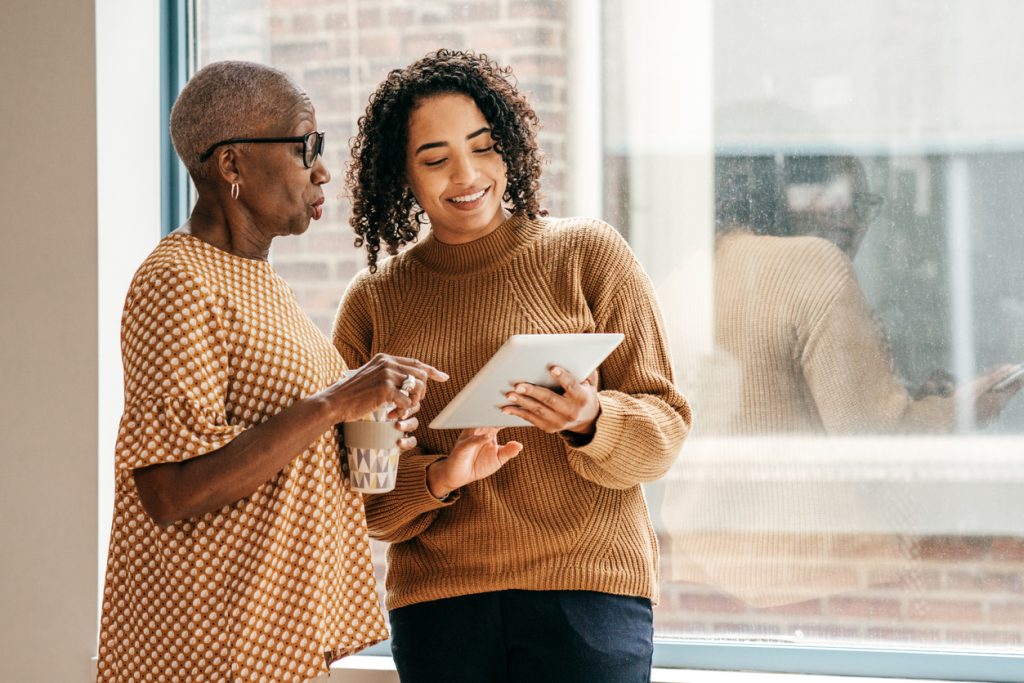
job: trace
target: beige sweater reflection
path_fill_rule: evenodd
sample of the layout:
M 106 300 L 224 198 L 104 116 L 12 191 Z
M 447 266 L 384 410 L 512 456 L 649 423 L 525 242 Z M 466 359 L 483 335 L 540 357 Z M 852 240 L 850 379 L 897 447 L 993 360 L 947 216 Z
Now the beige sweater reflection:
M 758 608 L 797 602 L 894 578 L 870 571 L 878 556 L 909 560 L 906 544 L 894 535 L 849 534 L 842 530 L 871 527 L 881 516 L 900 529 L 900 500 L 876 500 L 870 488 L 816 486 L 830 453 L 820 452 L 820 463 L 794 464 L 787 435 L 845 435 L 948 431 L 955 422 L 954 398 L 929 397 L 914 401 L 894 374 L 888 348 L 859 285 L 850 259 L 831 242 L 815 237 L 774 237 L 737 230 L 718 235 L 715 251 L 714 299 L 715 353 L 696 364 L 697 372 L 681 370 L 696 411 L 692 457 L 682 459 L 669 481 L 660 516 L 672 547 L 667 579 L 711 584 Z M 763 521 L 774 516 L 785 522 L 784 530 L 772 531 Z M 736 471 L 736 450 L 744 451 L 742 471 Z M 786 488 L 795 479 L 811 485 Z M 720 441 L 714 437 L 752 437 Z

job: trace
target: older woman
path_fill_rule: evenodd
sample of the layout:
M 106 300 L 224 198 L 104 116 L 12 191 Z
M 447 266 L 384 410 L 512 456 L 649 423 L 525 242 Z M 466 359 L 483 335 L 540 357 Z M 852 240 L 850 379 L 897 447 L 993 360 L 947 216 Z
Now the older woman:
M 160 242 L 137 271 L 127 296 L 122 327 L 126 401 L 116 448 L 116 495 L 102 613 L 98 681 L 302 681 L 326 671 L 330 662 L 388 637 L 377 599 L 361 496 L 346 485 L 335 426 L 393 402 L 397 429 L 412 432 L 427 380 L 445 380 L 446 375 L 416 360 L 377 355 L 342 384 L 343 359 L 302 311 L 267 259 L 272 238 L 303 233 L 322 213 L 323 187 L 331 178 L 321 159 L 325 135 L 317 130 L 315 109 L 303 91 L 282 72 L 249 62 L 220 62 L 201 69 L 184 88 L 171 113 L 172 139 L 198 190 L 198 200 L 187 222 Z M 409 449 L 416 441 L 396 431 L 398 446 Z
M 470 379 L 511 333 L 624 332 L 627 338 L 602 366 L 599 377 L 575 378 L 557 367 L 551 371 L 564 393 L 525 383 L 509 389 L 507 411 L 534 425 L 509 431 L 514 440 L 498 447 L 494 434 L 420 430 L 421 451 L 403 460 L 394 492 L 367 497 L 370 532 L 390 542 L 387 584 L 395 660 L 403 682 L 572 681 L 624 683 L 649 680 L 652 650 L 652 601 L 657 597 L 657 544 L 640 485 L 664 475 L 674 460 L 690 426 L 690 406 L 674 387 L 660 315 L 649 280 L 619 233 L 598 220 L 545 218 L 539 207 L 540 153 L 536 143 L 537 117 L 508 71 L 482 55 L 442 50 L 392 73 L 373 94 L 354 144 L 348 183 L 354 198 L 352 224 L 367 248 L 370 268 L 357 276 L 345 296 L 335 328 L 335 343 L 349 362 L 362 363 L 379 350 L 413 355 L 451 370 L 453 380 L 425 399 L 424 414 L 432 418 Z M 378 264 L 376 256 L 382 245 L 390 252 L 416 240 L 423 219 L 430 233 L 399 255 Z M 489 438 L 488 449 L 465 450 L 464 443 Z

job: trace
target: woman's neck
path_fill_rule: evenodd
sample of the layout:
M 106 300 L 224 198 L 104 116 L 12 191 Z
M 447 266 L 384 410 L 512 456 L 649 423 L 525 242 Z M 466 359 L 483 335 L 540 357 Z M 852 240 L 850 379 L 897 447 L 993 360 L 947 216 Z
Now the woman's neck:
M 185 234 L 190 234 L 224 251 L 243 258 L 267 261 L 269 254 L 270 244 L 272 237 L 263 233 L 240 211 L 225 211 L 223 206 L 215 200 L 205 200 L 201 194 L 187 221 L 174 232 Z

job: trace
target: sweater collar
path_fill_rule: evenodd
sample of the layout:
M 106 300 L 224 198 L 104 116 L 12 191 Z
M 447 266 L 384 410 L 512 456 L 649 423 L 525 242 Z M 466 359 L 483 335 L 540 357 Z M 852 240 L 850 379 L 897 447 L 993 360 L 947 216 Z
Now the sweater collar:
M 441 243 L 431 232 L 418 244 L 408 250 L 409 255 L 430 270 L 447 275 L 469 274 L 495 266 L 506 261 L 521 249 L 538 237 L 544 230 L 542 219 L 530 220 L 524 214 L 516 213 L 487 235 L 471 242 L 455 245 Z

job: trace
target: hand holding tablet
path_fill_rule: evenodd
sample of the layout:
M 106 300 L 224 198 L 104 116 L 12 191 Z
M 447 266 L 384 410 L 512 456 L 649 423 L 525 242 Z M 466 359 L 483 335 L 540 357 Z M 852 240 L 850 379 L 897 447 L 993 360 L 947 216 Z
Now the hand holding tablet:
M 548 370 L 552 366 L 563 368 L 579 381 L 586 379 L 624 339 L 624 335 L 615 333 L 594 333 L 590 334 L 544 334 L 511 336 L 477 374 L 434 419 L 429 426 L 433 429 L 456 429 L 484 427 L 532 426 L 519 416 L 503 414 L 502 407 L 512 405 L 506 396 L 521 382 L 555 389 L 560 387 Z

